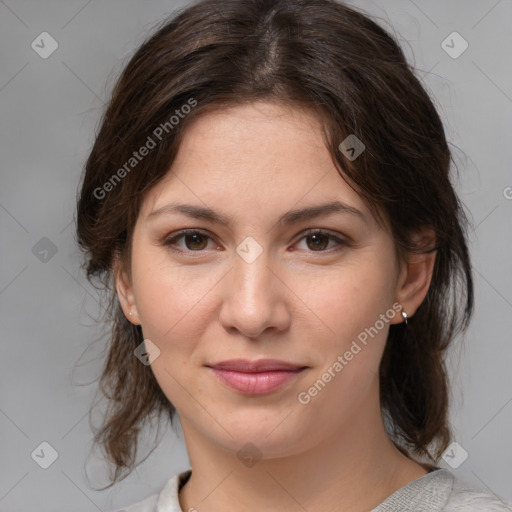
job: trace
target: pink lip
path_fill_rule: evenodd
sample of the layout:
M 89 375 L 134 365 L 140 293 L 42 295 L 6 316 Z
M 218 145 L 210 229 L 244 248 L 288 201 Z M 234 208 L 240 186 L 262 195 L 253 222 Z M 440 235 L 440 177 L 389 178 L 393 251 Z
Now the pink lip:
M 239 359 L 237 360 L 225 361 L 206 366 L 212 369 L 213 373 L 225 384 L 231 388 L 248 395 L 259 395 L 269 393 L 279 388 L 294 378 L 303 371 L 306 367 L 289 363 L 283 361 L 268 359 L 263 359 L 256 361 L 251 361 Z

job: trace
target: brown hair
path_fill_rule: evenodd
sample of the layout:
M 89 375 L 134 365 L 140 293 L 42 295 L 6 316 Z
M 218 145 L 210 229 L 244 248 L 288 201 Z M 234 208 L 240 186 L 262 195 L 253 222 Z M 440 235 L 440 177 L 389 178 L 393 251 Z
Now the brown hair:
M 120 254 L 129 265 L 130 239 L 144 194 L 168 173 L 188 122 L 210 109 L 263 100 L 314 110 L 322 121 L 324 141 L 342 175 L 367 202 L 378 219 L 388 219 L 399 257 L 410 251 L 437 251 L 429 293 L 407 325 L 391 325 L 380 369 L 380 399 L 389 435 L 400 450 L 437 460 L 450 441 L 451 434 L 447 416 L 449 395 L 443 355 L 452 339 L 468 325 L 473 309 L 473 285 L 466 236 L 468 221 L 449 179 L 451 157 L 440 116 L 395 39 L 365 14 L 331 0 L 204 0 L 183 10 L 165 22 L 135 53 L 118 79 L 85 168 L 77 210 L 77 239 L 86 256 L 87 279 L 99 278 L 109 300 L 106 314 L 111 324 L 109 352 L 100 380 L 100 388 L 110 404 L 93 442 L 100 443 L 116 470 L 112 484 L 128 475 L 134 469 L 139 431 L 151 415 L 164 413 L 172 421 L 175 409 L 161 390 L 149 366 L 142 365 L 132 352 L 143 340 L 141 328 L 127 321 L 116 298 L 112 275 L 114 257 Z M 344 155 L 338 146 L 351 133 L 363 142 L 366 150 L 354 161 Z M 436 247 L 419 247 L 411 242 L 413 234 L 425 226 L 435 229 Z M 134 151 L 151 146 L 146 156 L 135 159 Z M 174 114 L 179 123 L 169 121 Z

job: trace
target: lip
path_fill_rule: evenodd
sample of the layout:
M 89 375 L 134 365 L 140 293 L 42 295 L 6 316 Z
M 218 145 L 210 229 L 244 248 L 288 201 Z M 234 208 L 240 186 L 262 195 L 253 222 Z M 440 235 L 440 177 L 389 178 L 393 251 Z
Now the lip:
M 241 359 L 224 361 L 205 366 L 211 369 L 215 376 L 222 382 L 229 387 L 244 394 L 251 395 L 261 395 L 270 393 L 280 388 L 301 374 L 308 367 L 273 359 L 263 359 L 252 361 Z

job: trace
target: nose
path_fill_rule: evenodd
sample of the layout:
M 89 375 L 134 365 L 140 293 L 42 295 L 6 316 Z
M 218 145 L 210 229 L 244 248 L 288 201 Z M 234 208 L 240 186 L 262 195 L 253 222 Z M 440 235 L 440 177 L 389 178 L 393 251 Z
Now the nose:
M 249 262 L 235 254 L 232 270 L 228 273 L 223 281 L 222 297 L 223 301 L 220 312 L 220 322 L 226 330 L 232 333 L 236 332 L 250 339 L 257 339 L 262 337 L 266 330 L 280 332 L 285 331 L 290 326 L 290 309 L 288 301 L 291 294 L 276 269 L 271 267 L 267 251 L 264 250 L 255 261 Z

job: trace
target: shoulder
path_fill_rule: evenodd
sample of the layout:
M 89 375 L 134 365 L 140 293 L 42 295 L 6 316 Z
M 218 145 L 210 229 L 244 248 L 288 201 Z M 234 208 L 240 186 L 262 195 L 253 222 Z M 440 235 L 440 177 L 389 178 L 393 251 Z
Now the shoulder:
M 109 511 L 112 512 L 155 512 L 158 500 L 158 494 L 155 494 L 142 501 L 136 503 L 129 506 Z
M 187 481 L 191 473 L 191 469 L 176 474 L 170 478 L 164 487 L 160 492 L 134 504 L 124 507 L 109 511 L 110 512 L 156 512 L 160 510 L 164 510 L 167 512 L 182 512 L 179 502 L 179 491 L 182 485 Z
M 504 499 L 474 485 L 468 483 L 444 468 L 435 468 L 433 471 L 410 482 L 390 496 L 371 512 L 502 512 L 512 512 L 512 506 L 506 503 Z
M 512 505 L 499 496 L 489 491 L 469 483 L 464 480 L 454 476 L 453 481 L 453 486 L 448 500 L 443 510 L 445 512 L 471 512 L 475 511 L 498 512 L 512 512 Z

